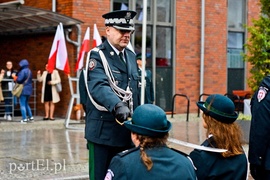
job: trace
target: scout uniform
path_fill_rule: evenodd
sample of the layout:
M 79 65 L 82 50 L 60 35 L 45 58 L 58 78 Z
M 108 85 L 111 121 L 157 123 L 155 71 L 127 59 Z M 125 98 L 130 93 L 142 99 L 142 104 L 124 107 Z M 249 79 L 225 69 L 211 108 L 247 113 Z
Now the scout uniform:
M 130 137 L 130 132 L 125 127 L 118 124 L 114 115 L 116 105 L 123 102 L 127 104 L 131 112 L 139 105 L 138 82 L 139 78 L 138 74 L 135 54 L 127 48 L 123 49 L 124 54 L 123 57 L 125 62 L 122 61 L 119 56 L 119 51 L 111 45 L 109 39 L 104 41 L 101 45 L 91 50 L 90 57 L 88 61 L 86 69 L 87 81 L 87 88 L 82 90 L 85 97 L 85 90 L 88 90 L 90 97 L 87 96 L 85 105 L 86 113 L 86 117 L 85 138 L 88 140 L 90 177 L 91 180 L 98 179 L 96 180 L 104 179 L 108 165 L 112 157 L 123 150 L 132 147 L 132 143 Z M 133 18 L 137 13 L 133 11 L 113 11 L 102 16 L 105 18 L 105 25 L 113 27 L 118 30 L 133 31 Z M 80 82 L 84 81 L 82 77 Z
M 114 180 L 136 180 L 140 179 L 155 180 L 174 180 L 178 179 L 189 180 L 195 180 L 196 176 L 191 160 L 187 158 L 187 155 L 185 155 L 181 152 L 173 150 L 165 145 L 162 145 L 149 148 L 145 147 L 144 150 L 149 158 L 151 158 L 153 165 L 151 169 L 147 170 L 146 166 L 143 163 L 141 158 L 140 147 L 138 147 L 124 151 L 120 153 L 112 159 L 105 178 L 107 180 L 113 179 Z M 158 137 L 163 137 L 171 128 L 171 123 L 167 120 L 165 112 L 157 106 L 152 104 L 145 104 L 138 107 L 135 111 L 131 121 L 125 121 L 124 123 L 125 127 L 131 131 L 140 135 L 148 136 L 153 138 Z
M 196 172 L 198 180 L 214 179 L 219 180 L 233 180 L 231 179 L 240 180 L 246 180 L 247 176 L 247 159 L 245 153 L 238 155 L 232 156 L 225 158 L 219 153 L 200 150 L 196 149 L 190 153 L 190 157 L 192 160 L 196 168 Z M 207 115 L 222 123 L 228 124 L 233 123 L 237 119 L 238 115 L 235 111 L 235 107 L 232 101 L 228 98 L 222 95 L 218 94 L 213 94 L 208 97 L 205 102 L 197 102 L 197 106 Z M 202 146 L 211 147 L 217 147 L 212 135 L 210 135 L 207 140 L 202 143 Z
M 249 150 L 248 157 L 250 164 L 250 171 L 252 176 L 256 179 L 256 177 L 259 179 L 270 179 L 270 95 L 269 91 L 270 87 L 270 76 L 266 76 L 261 83 L 259 88 L 254 94 L 251 100 L 251 110 L 252 116 L 250 132 L 249 143 Z
M 198 180 L 208 179 L 225 180 L 233 180 L 231 179 L 240 180 L 246 180 L 247 174 L 247 162 L 246 155 L 244 154 L 226 158 L 222 157 L 220 153 L 206 151 L 200 150 L 195 149 L 195 150 L 191 152 L 190 156 L 194 164 L 197 169 L 196 173 L 198 178 Z M 202 143 L 202 146 L 211 147 L 213 147 L 214 142 L 212 137 L 209 138 Z

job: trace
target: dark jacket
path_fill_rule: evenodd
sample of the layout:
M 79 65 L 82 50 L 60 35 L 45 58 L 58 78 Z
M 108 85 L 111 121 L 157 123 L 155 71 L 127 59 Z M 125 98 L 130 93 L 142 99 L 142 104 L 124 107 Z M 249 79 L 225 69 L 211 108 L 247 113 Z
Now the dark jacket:
M 270 76 L 266 76 L 261 83 L 259 88 L 254 94 L 251 100 L 251 110 L 252 116 L 250 132 L 249 143 L 249 150 L 248 157 L 250 164 L 256 164 L 254 165 L 264 166 L 266 170 L 270 170 L 270 95 L 269 91 L 270 87 Z
M 163 147 L 158 147 L 149 149 L 145 149 L 147 154 L 151 159 L 153 163 L 152 169 L 149 172 L 146 167 L 143 163 L 140 156 L 140 152 L 139 148 L 134 148 L 120 153 L 113 158 L 110 164 L 107 174 L 108 178 L 111 175 L 113 180 L 142 180 L 140 179 L 149 180 L 196 180 L 196 176 L 191 160 L 190 160 L 180 152 L 175 151 L 165 146 Z
M 190 157 L 192 160 L 194 164 L 197 169 L 196 172 L 198 180 L 246 180 L 247 176 L 247 159 L 245 153 L 231 157 L 225 158 L 219 153 L 200 150 L 195 149 L 195 150 L 190 153 Z M 202 145 L 208 147 L 212 147 L 209 142 L 211 142 L 211 144 L 215 144 L 212 138 L 210 138 L 202 143 Z
M 19 62 L 20 70 L 17 75 L 17 79 L 16 82 L 20 84 L 24 84 L 24 87 L 21 95 L 31 95 L 33 90 L 32 85 L 32 73 L 30 69 L 29 68 L 29 64 L 27 60 L 25 59 L 24 59 Z
M 88 97 L 86 105 L 86 118 L 85 137 L 87 140 L 95 143 L 121 147 L 128 146 L 131 144 L 130 132 L 123 126 L 119 125 L 115 120 L 115 118 L 112 113 L 116 104 L 122 101 L 115 93 L 111 88 L 109 84 L 107 76 L 106 76 L 102 62 L 98 52 L 92 50 L 90 57 L 89 69 L 88 74 L 88 88 L 94 100 L 100 105 L 104 106 L 108 111 L 99 111 L 92 103 Z M 135 55 L 133 52 L 126 48 L 125 52 L 126 56 L 126 60 L 127 66 L 122 62 L 119 57 L 106 40 L 105 42 L 98 47 L 104 54 L 107 59 L 108 63 L 110 67 L 114 78 L 117 83 L 117 86 L 125 90 L 127 89 L 128 83 L 133 94 L 133 99 L 134 109 L 139 105 L 139 101 L 138 82 L 139 79 L 137 65 Z

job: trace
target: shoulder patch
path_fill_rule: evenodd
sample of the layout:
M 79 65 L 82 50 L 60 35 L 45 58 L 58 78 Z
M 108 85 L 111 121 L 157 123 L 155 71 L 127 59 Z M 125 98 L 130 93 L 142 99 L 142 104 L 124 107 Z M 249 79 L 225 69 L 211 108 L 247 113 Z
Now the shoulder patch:
M 89 71 L 93 70 L 96 66 L 97 64 L 96 60 L 94 59 L 90 59 L 89 61 L 89 65 L 88 68 L 89 66 Z
M 258 102 L 262 101 L 265 97 L 267 94 L 268 89 L 264 87 L 261 86 L 259 89 L 257 96 Z
M 139 147 L 136 147 L 126 150 L 123 151 L 117 154 L 121 157 L 122 157 L 135 151 L 139 150 Z
M 109 180 L 113 179 L 114 175 L 114 174 L 111 169 L 108 169 L 107 173 L 104 180 Z

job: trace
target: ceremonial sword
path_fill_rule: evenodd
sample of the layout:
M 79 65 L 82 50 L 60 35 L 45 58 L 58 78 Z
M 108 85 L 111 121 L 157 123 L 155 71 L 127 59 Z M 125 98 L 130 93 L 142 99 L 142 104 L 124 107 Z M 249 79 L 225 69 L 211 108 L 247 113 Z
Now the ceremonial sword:
M 168 141 L 174 143 L 178 145 L 180 145 L 196 149 L 201 150 L 212 152 L 216 152 L 220 153 L 228 151 L 226 149 L 222 149 L 209 147 L 199 145 L 191 143 L 190 143 L 183 141 L 172 138 L 168 138 Z

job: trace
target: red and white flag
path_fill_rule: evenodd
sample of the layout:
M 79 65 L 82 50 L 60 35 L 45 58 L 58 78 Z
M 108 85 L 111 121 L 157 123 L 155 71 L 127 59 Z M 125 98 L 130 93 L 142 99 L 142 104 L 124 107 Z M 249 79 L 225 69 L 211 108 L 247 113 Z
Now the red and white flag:
M 84 39 L 81 46 L 77 62 L 76 61 L 76 66 L 75 71 L 77 71 L 83 68 L 84 57 L 85 53 L 86 52 L 90 51 L 90 32 L 89 27 L 88 27 L 85 34 Z
M 57 28 L 53 43 L 51 49 L 48 61 L 48 65 L 47 67 L 49 72 L 51 73 L 55 68 L 55 67 L 60 70 L 63 70 L 67 75 L 70 74 L 70 69 L 69 65 L 67 52 L 66 45 L 63 28 L 62 23 L 60 23 Z
M 94 24 L 94 28 L 93 39 L 93 48 L 101 44 L 102 42 L 100 35 L 97 28 L 96 24 Z

